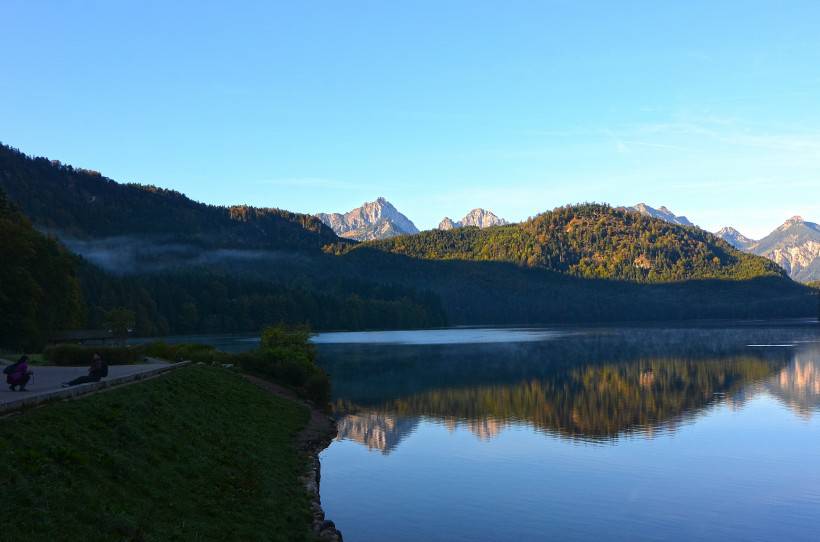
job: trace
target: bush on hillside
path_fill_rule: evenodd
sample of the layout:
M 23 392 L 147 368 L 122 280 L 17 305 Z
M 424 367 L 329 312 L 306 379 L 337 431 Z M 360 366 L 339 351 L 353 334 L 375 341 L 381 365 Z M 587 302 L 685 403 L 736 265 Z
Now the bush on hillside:
M 310 329 L 305 326 L 295 326 L 278 325 L 265 328 L 261 335 L 260 347 L 254 351 L 235 354 L 220 351 L 211 346 L 199 344 L 170 344 L 162 342 L 154 342 L 141 347 L 142 355 L 174 361 L 188 360 L 212 364 L 234 364 L 247 372 L 290 388 L 318 405 L 325 405 L 330 401 L 331 387 L 329 376 L 316 364 L 316 350 L 310 342 Z
M 316 363 L 315 347 L 309 342 L 310 330 L 305 326 L 293 327 L 279 325 L 266 328 L 262 334 L 260 347 L 257 351 L 236 355 L 235 359 L 242 369 L 292 388 L 317 404 L 324 405 L 329 402 L 331 389 L 329 377 Z

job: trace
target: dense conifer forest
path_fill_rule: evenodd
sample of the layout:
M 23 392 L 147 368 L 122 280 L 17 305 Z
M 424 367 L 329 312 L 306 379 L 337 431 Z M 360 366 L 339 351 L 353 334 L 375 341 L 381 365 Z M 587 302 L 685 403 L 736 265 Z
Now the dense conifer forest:
M 315 217 L 282 210 L 241 205 L 226 207 L 198 203 L 178 192 L 149 185 L 117 183 L 95 171 L 77 168 L 40 157 L 29 157 L 14 148 L 0 144 L 0 185 L 25 214 L 41 229 L 54 230 L 62 236 L 77 238 L 103 238 L 141 235 L 164 240 L 186 241 L 205 247 L 220 246 L 234 248 L 281 249 L 319 249 L 327 243 L 345 243 Z
M 57 242 L 44 236 L 35 230 L 30 223 L 0 191 L 0 278 L 0 345 L 18 347 L 41 344 L 56 330 L 76 327 L 83 323 L 85 316 L 85 305 L 82 298 L 80 284 L 76 272 L 76 258 Z

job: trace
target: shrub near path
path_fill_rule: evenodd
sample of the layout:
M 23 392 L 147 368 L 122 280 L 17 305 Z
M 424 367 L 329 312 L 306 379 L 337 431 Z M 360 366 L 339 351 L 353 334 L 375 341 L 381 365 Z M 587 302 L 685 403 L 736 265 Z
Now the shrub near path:
M 50 405 L 0 420 L 0 500 L 3 504 L 3 541 L 74 540 L 311 540 L 309 499 L 299 478 L 306 465 L 293 446 L 294 437 L 310 418 L 305 406 L 265 392 L 238 375 L 224 369 L 196 366 L 175 371 L 161 378 L 77 400 Z

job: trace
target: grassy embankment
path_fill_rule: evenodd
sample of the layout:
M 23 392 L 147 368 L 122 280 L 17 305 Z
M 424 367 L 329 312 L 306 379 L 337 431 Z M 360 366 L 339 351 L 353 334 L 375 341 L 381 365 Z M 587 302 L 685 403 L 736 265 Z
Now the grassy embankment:
M 3 541 L 71 540 L 311 540 L 309 499 L 299 478 L 304 472 L 305 462 L 291 443 L 310 416 L 304 405 L 269 394 L 233 372 L 220 368 L 196 366 L 177 370 L 161 378 L 72 401 L 52 404 L 0 421 L 0 498 L 4 512 Z
M 330 389 L 327 375 L 316 366 L 307 330 L 277 327 L 265 330 L 260 350 L 238 355 L 227 354 L 202 346 L 152 344 L 151 351 L 212 363 L 184 368 L 155 379 L 66 402 L 58 402 L 0 419 L 0 502 L 3 506 L 2 541 L 75 540 L 163 540 L 312 540 L 309 496 L 300 478 L 307 469 L 306 459 L 293 444 L 311 416 L 305 404 L 273 395 L 219 364 L 230 362 L 250 373 L 284 385 L 321 405 L 326 404 Z

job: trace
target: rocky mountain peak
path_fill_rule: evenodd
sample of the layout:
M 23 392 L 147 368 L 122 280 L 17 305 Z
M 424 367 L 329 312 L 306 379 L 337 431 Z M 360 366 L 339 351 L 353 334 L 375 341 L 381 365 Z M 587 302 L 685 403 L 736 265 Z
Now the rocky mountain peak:
M 716 232 L 716 236 L 717 235 L 721 237 L 725 235 L 735 235 L 740 234 L 740 232 L 734 228 L 729 226 L 722 228 Z
M 625 209 L 634 211 L 646 216 L 663 220 L 675 224 L 685 226 L 693 226 L 694 224 L 688 220 L 688 218 L 684 216 L 677 216 L 665 206 L 661 206 L 656 209 L 642 202 Z
M 334 230 L 338 236 L 362 241 L 366 240 L 383 239 L 399 235 L 419 233 L 413 222 L 400 212 L 385 197 L 379 197 L 374 201 L 364 203 L 359 207 L 345 213 L 321 213 L 316 215 L 319 219 Z
M 724 227 L 715 233 L 715 235 L 721 238 L 736 248 L 743 250 L 747 250 L 756 243 L 756 241 L 745 236 L 736 229 L 732 227 Z
M 779 229 L 784 230 L 790 228 L 790 227 L 804 222 L 803 217 L 798 215 L 794 215 L 783 223 Z
M 820 279 L 820 225 L 804 220 L 801 216 L 793 216 L 770 234 L 752 246 L 749 250 L 754 253 L 769 258 L 785 269 L 793 279 L 806 282 Z
M 499 217 L 492 212 L 481 208 L 475 208 L 457 222 L 452 221 L 449 217 L 445 217 L 439 224 L 438 229 L 443 230 L 448 230 L 459 227 L 474 226 L 481 228 L 508 224 L 508 221 Z
M 445 231 L 453 229 L 458 227 L 454 221 L 448 217 L 445 217 L 439 224 L 437 228 L 440 230 L 445 230 Z

